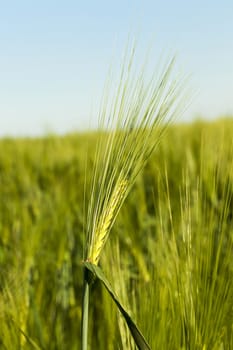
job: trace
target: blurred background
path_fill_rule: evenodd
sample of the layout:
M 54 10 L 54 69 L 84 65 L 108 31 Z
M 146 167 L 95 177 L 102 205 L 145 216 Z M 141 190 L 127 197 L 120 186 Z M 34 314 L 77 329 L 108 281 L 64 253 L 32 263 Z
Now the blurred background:
M 164 56 L 176 55 L 178 71 L 189 76 L 189 83 L 193 96 L 192 103 L 180 120 L 191 121 L 200 117 L 210 119 L 233 114 L 233 100 L 232 96 L 233 86 L 233 4 L 231 0 L 215 1 L 186 1 L 182 0 L 172 1 L 133 0 L 127 1 L 120 0 L 116 1 L 46 1 L 34 2 L 23 0 L 2 2 L 0 13 L 0 136 L 32 136 L 50 133 L 62 134 L 73 131 L 90 129 L 97 125 L 99 102 L 109 67 L 122 60 L 122 54 L 129 38 L 136 38 L 139 55 L 143 59 L 149 48 L 152 48 L 149 54 L 151 62 L 157 62 Z

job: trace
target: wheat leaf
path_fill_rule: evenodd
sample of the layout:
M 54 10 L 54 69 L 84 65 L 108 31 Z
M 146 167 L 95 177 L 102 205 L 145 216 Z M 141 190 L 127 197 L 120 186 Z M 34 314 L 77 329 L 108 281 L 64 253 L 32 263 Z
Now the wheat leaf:
M 104 274 L 101 268 L 89 262 L 85 262 L 84 265 L 86 269 L 92 273 L 94 277 L 98 278 L 102 283 L 114 301 L 125 320 L 128 326 L 132 336 L 135 342 L 139 349 L 140 350 L 151 350 L 151 349 L 141 332 L 138 328 L 137 326 L 128 313 L 122 305 L 112 288 L 112 287 L 107 279 Z

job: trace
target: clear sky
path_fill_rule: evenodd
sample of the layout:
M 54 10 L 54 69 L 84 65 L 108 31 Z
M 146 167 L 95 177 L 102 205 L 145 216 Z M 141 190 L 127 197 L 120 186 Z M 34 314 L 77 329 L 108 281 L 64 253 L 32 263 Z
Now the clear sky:
M 209 118 L 214 118 L 221 114 L 233 114 L 233 0 L 194 0 L 163 0 L 159 1 L 145 0 L 92 1 L 52 0 L 29 1 L 23 0 L 0 1 L 0 135 L 34 135 L 46 132 L 57 132 L 61 133 L 88 128 L 90 117 L 95 120 L 97 116 L 96 104 L 102 91 L 105 78 L 114 53 L 115 59 L 120 58 L 129 34 L 138 37 L 138 51 L 143 52 L 152 44 L 158 51 L 152 51 L 152 60 L 158 60 L 156 52 L 162 51 L 176 53 L 178 63 L 186 73 L 191 75 L 190 84 L 196 93 L 193 102 L 183 118 L 188 121 L 200 115 Z

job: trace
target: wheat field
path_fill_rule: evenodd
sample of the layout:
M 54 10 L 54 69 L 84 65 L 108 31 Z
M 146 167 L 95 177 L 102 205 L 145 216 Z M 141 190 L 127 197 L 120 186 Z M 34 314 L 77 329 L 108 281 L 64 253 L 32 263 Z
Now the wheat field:
M 137 178 L 117 217 L 99 263 L 118 297 L 136 322 L 152 349 L 215 349 L 233 349 L 233 268 L 232 259 L 233 229 L 233 118 L 222 118 L 212 122 L 197 121 L 190 124 L 178 124 L 169 126 L 160 144 L 152 154 L 147 164 Z M 15 139 L 5 138 L 0 140 L 0 276 L 1 284 L 0 315 L 1 319 L 0 349 L 81 349 L 80 334 L 82 296 L 82 277 L 85 239 L 84 235 L 86 207 L 90 190 L 98 133 L 87 134 L 74 134 L 61 137 L 52 135 L 36 139 Z M 135 349 L 135 345 L 124 320 L 98 280 L 92 286 L 90 300 L 88 349 Z

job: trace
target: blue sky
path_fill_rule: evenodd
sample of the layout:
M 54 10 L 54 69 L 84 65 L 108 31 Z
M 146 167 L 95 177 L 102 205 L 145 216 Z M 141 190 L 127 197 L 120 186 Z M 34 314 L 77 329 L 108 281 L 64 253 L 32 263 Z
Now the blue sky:
M 87 128 L 92 117 L 94 125 L 98 114 L 97 106 L 111 60 L 120 60 L 129 35 L 138 37 L 138 52 L 143 54 L 152 44 L 155 49 L 151 51 L 151 61 L 158 61 L 160 52 L 176 53 L 177 62 L 184 72 L 191 75 L 189 85 L 195 94 L 191 105 L 183 117 L 184 120 L 191 120 L 200 115 L 207 118 L 213 118 L 223 114 L 233 114 L 233 0 L 211 1 L 187 1 L 181 0 L 145 1 L 101 1 L 49 1 L 14 1 L 0 2 L 0 135 L 35 135 L 47 132 L 56 132 L 63 133 Z

